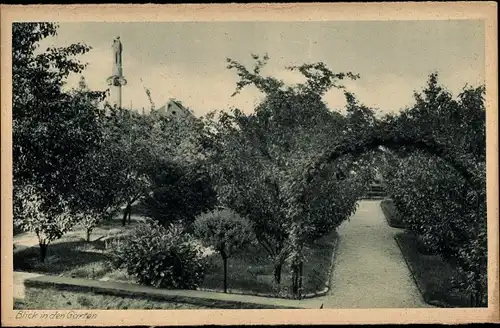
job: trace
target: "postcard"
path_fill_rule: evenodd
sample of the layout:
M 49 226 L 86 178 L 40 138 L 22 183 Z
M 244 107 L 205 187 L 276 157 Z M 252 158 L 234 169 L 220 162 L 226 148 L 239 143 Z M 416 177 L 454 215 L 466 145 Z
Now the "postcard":
M 499 322 L 497 27 L 496 2 L 448 2 L 444 3 L 364 3 L 157 5 L 37 5 L 1 7 L 2 117 L 2 324 L 9 326 L 45 326 L 295 324 L 454 323 Z

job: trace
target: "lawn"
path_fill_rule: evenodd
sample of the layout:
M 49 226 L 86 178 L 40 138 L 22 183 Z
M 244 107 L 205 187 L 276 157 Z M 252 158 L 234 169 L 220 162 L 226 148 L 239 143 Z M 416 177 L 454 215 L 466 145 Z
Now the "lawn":
M 107 254 L 103 252 L 104 246 L 104 242 L 96 241 L 88 243 L 81 240 L 67 241 L 56 243 L 49 245 L 46 260 L 42 263 L 39 259 L 39 251 L 38 247 L 28 248 L 16 252 L 13 259 L 15 271 L 22 271 L 35 272 L 53 275 L 59 275 L 71 277 L 87 278 L 97 279 L 102 278 L 107 271 L 109 271 L 107 263 L 109 258 Z
M 228 292 L 259 293 L 272 294 L 276 293 L 273 282 L 273 267 L 272 263 L 266 255 L 258 246 L 251 247 L 245 252 L 228 260 Z M 324 289 L 329 276 L 334 247 L 336 243 L 337 236 L 336 232 L 332 232 L 307 247 L 305 253 L 306 263 L 304 263 L 303 276 L 303 294 L 318 292 Z M 215 253 L 207 257 L 207 271 L 201 288 L 223 291 L 223 263 L 220 255 Z M 291 284 L 291 272 L 289 267 L 285 265 L 282 270 L 281 287 L 280 295 L 285 295 L 290 294 Z
M 124 282 L 135 283 L 134 278 L 129 276 L 122 270 L 114 270 L 109 263 L 110 250 L 106 248 L 106 242 L 100 239 L 87 242 L 77 237 L 68 237 L 49 246 L 47 257 L 44 263 L 39 262 L 38 246 L 17 251 L 14 255 L 14 270 L 40 273 L 78 278 L 110 280 Z M 238 256 L 229 259 L 228 266 L 228 278 L 229 292 L 234 292 L 252 294 L 262 293 L 267 294 L 277 294 L 273 286 L 273 266 L 271 261 L 260 248 L 254 245 Z M 324 289 L 329 276 L 333 249 L 338 235 L 334 232 L 307 246 L 305 257 L 308 261 L 304 264 L 303 279 L 303 294 L 318 292 Z M 223 291 L 223 273 L 222 260 L 217 253 L 205 257 L 206 269 L 205 278 L 200 288 L 219 291 Z M 285 264 L 282 274 L 282 287 L 279 295 L 288 295 L 291 283 L 290 270 Z
M 397 209 L 393 201 L 389 199 L 388 199 L 381 201 L 380 205 L 383 212 L 389 225 L 390 226 L 394 228 L 405 228 L 405 223 L 404 225 L 403 219 Z
M 462 278 L 457 268 L 443 259 L 438 255 L 429 255 L 423 254 L 418 251 L 418 241 L 416 236 L 409 232 L 399 234 L 395 237 L 406 261 L 413 275 L 425 301 L 429 304 L 444 307 L 470 307 L 470 300 L 463 289 L 452 283 L 452 279 L 460 280 Z
M 14 309 L 100 309 L 104 310 L 111 309 L 200 309 L 207 308 L 202 306 L 183 303 L 156 301 L 140 298 L 121 297 L 117 296 L 67 291 L 62 291 L 51 288 L 27 288 L 24 300 L 18 299 L 14 300 Z
M 113 219 L 102 223 L 93 231 L 90 242 L 84 241 L 85 232 L 81 229 L 75 229 L 49 245 L 46 258 L 42 264 L 39 259 L 39 246 L 25 247 L 16 246 L 13 257 L 14 271 L 21 271 L 34 272 L 52 275 L 58 275 L 79 278 L 99 279 L 108 274 L 113 275 L 112 269 L 109 263 L 109 250 L 105 249 L 113 238 L 122 238 L 128 235 L 137 224 L 137 219 L 133 219 L 130 225 L 121 226 L 121 220 L 117 219 Z M 36 237 L 25 233 L 18 239 L 23 240 Z

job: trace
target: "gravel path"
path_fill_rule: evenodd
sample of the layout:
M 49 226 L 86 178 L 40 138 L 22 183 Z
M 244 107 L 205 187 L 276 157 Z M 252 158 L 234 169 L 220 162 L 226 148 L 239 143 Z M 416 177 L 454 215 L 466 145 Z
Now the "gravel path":
M 403 308 L 432 307 L 424 302 L 393 236 L 400 230 L 389 227 L 380 206 L 380 201 L 362 200 L 357 211 L 350 220 L 339 227 L 339 240 L 329 294 L 321 299 L 324 304 L 324 308 Z

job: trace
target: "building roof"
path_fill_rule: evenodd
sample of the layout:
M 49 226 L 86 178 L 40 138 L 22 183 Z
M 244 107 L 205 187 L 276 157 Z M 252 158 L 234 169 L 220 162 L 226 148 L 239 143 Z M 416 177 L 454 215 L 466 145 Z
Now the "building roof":
M 170 98 L 168 102 L 164 105 L 157 109 L 157 111 L 163 114 L 168 115 L 172 115 L 169 113 L 170 107 L 170 105 L 175 105 L 176 108 L 182 110 L 186 116 L 194 116 L 190 109 L 186 108 L 182 103 L 182 102 L 177 100 L 173 98 Z M 175 110 L 171 112 L 173 113 L 172 114 L 175 114 Z

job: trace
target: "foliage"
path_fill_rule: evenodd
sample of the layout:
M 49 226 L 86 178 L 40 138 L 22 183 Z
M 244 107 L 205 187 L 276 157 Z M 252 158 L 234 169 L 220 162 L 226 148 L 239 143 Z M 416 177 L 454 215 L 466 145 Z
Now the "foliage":
M 40 248 L 40 260 L 44 262 L 48 245 L 53 241 L 62 237 L 67 231 L 71 230 L 74 225 L 74 219 L 69 210 L 67 205 L 62 199 L 57 205 L 47 203 L 40 194 L 40 190 L 31 185 L 16 185 L 14 191 L 17 196 L 14 201 L 15 202 L 14 211 L 14 225 L 24 231 L 29 231 L 35 233 L 38 239 Z
M 107 169 L 103 174 L 111 179 L 112 184 L 107 187 L 110 188 L 108 195 L 113 195 L 119 204 L 124 204 L 122 225 L 126 225 L 126 220 L 130 221 L 132 204 L 144 197 L 151 190 L 151 182 L 147 174 L 155 167 L 157 150 L 150 133 L 153 123 L 150 117 L 140 115 L 136 112 L 121 108 L 112 107 L 108 109 L 108 114 L 105 119 L 104 126 L 106 133 L 105 143 L 101 149 L 102 158 L 105 162 L 100 164 Z
M 202 282 L 204 269 L 201 263 L 201 253 L 195 242 L 190 236 L 177 226 L 171 226 L 165 228 L 155 223 L 139 225 L 133 233 L 134 238 L 129 238 L 115 242 L 113 246 L 113 265 L 118 268 L 125 268 L 129 275 L 135 276 L 139 283 L 160 288 L 194 289 Z
M 79 224 L 84 227 L 87 233 L 87 240 L 90 240 L 90 235 L 93 229 L 102 221 L 111 218 L 118 209 L 122 199 L 120 198 L 121 178 L 123 170 L 122 161 L 117 157 L 118 147 L 113 141 L 109 124 L 111 120 L 110 115 L 103 112 L 98 116 L 98 128 L 100 132 L 100 138 L 94 141 L 95 143 L 94 148 L 87 152 L 83 158 L 75 179 L 75 183 L 70 196 L 70 202 L 72 211 L 79 220 Z M 80 81 L 78 89 L 74 90 L 74 94 L 78 94 L 83 98 L 82 101 L 89 103 L 89 106 L 99 106 L 95 101 L 85 96 L 88 89 L 83 76 Z
M 194 224 L 195 233 L 206 245 L 214 248 L 222 257 L 224 265 L 224 292 L 227 292 L 227 260 L 236 253 L 240 251 L 252 241 L 253 237 L 253 232 L 251 224 L 249 221 L 238 216 L 226 209 L 210 212 L 197 218 Z
M 142 136 L 137 136 L 136 140 L 144 139 L 142 148 L 145 156 L 140 156 L 134 151 L 131 156 L 136 156 L 136 167 L 141 168 L 135 172 L 141 172 L 143 183 L 143 192 L 141 197 L 146 210 L 146 214 L 166 226 L 172 222 L 182 221 L 186 226 L 190 225 L 198 214 L 213 209 L 216 201 L 216 195 L 206 168 L 205 150 L 208 139 L 204 132 L 203 122 L 193 117 L 183 120 L 171 119 L 167 117 L 163 117 L 154 112 L 142 119 L 145 129 L 142 130 Z
M 297 186 L 303 173 L 302 169 L 324 148 L 344 134 L 346 117 L 337 112 L 330 111 L 320 97 L 331 87 L 342 88 L 337 82 L 345 77 L 358 78 L 352 73 L 333 74 L 323 63 L 311 64 L 288 68 L 300 71 L 306 78 L 306 84 L 287 86 L 278 79 L 263 76 L 259 73 L 269 58 L 252 55 L 256 62 L 252 71 L 232 59 L 228 59 L 228 68 L 235 69 L 240 77 L 235 94 L 248 85 L 254 85 L 265 95 L 265 99 L 255 108 L 255 112 L 247 115 L 236 109 L 229 113 L 221 113 L 212 128 L 217 132 L 214 141 L 215 152 L 211 158 L 212 167 L 211 171 L 215 180 L 220 202 L 251 221 L 258 241 L 271 258 L 275 266 L 276 283 L 280 284 L 281 266 L 292 251 L 300 252 L 305 241 L 317 238 L 334 229 L 354 211 L 359 189 L 345 187 L 359 183 L 351 172 L 357 166 L 366 167 L 362 160 L 355 163 L 348 158 L 340 160 L 329 166 L 328 179 L 318 179 L 313 182 Z M 294 231 L 301 235 L 294 236 Z
M 422 152 L 407 153 L 404 149 L 398 152 L 403 158 L 389 158 L 391 166 L 387 168 L 385 176 L 389 191 L 408 228 L 418 235 L 423 245 L 423 250 L 438 253 L 448 260 L 456 262 L 467 277 L 467 290 L 474 299 L 474 307 L 483 304 L 486 300 L 487 278 L 486 206 L 485 197 L 485 116 L 482 96 L 485 88 L 466 88 L 456 100 L 442 87 L 438 85 L 437 74 L 432 74 L 422 94 L 416 94 L 416 105 L 400 114 L 407 126 L 412 125 L 414 135 L 432 140 L 444 145 L 454 157 L 459 159 L 468 158 L 467 168 L 474 176 L 473 184 L 447 162 Z
M 81 175 L 80 169 L 86 166 L 85 160 L 89 153 L 95 151 L 101 139 L 101 130 L 98 124 L 103 113 L 97 106 L 104 97 L 104 93 L 90 91 L 85 88 L 66 92 L 63 88 L 68 76 L 73 73 L 80 73 L 86 67 L 75 58 L 91 50 L 84 44 L 73 44 L 67 47 L 49 48 L 44 51 L 38 49 L 41 40 L 57 34 L 57 25 L 50 23 L 14 23 L 13 28 L 12 50 L 13 98 L 13 164 L 15 221 L 26 230 L 36 232 L 40 241 L 41 260 L 45 258 L 46 249 L 49 243 L 70 229 L 75 220 L 69 218 L 73 209 L 74 188 Z
M 212 187 L 211 180 L 207 173 L 205 168 L 199 164 L 183 165 L 170 161 L 158 162 L 151 175 L 152 189 L 151 193 L 145 197 L 144 201 L 147 215 L 154 219 L 162 225 L 167 226 L 171 223 L 180 222 L 187 227 L 192 223 L 199 214 L 213 209 L 216 202 L 216 194 Z
M 241 250 L 252 241 L 252 227 L 249 221 L 226 209 L 224 210 L 217 210 L 203 214 L 196 219 L 195 224 L 195 230 L 196 236 L 200 238 L 208 246 L 212 247 L 224 257 L 229 257 Z
M 14 23 L 13 28 L 12 61 L 13 85 L 13 142 L 14 184 L 33 184 L 43 188 L 43 197 L 57 200 L 60 196 L 71 192 L 82 160 L 86 153 L 93 148 L 99 136 L 98 122 L 99 110 L 90 103 L 82 100 L 81 94 L 74 94 L 61 89 L 70 73 L 80 73 L 86 66 L 74 58 L 89 51 L 91 47 L 81 44 L 76 44 L 60 48 L 49 48 L 44 52 L 36 53 L 41 40 L 47 37 L 56 35 L 57 25 L 49 23 Z M 86 99 L 102 100 L 104 93 L 87 91 L 85 95 Z

